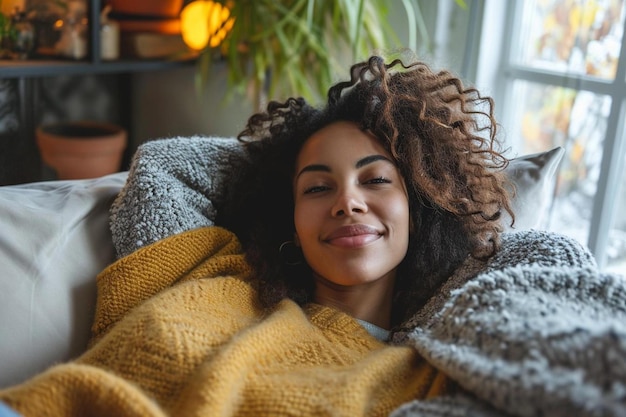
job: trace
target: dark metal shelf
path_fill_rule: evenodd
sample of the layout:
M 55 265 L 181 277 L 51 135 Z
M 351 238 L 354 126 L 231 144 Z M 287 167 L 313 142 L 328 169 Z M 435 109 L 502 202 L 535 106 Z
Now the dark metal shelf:
M 135 60 L 101 61 L 97 62 L 89 61 L 54 60 L 30 60 L 22 61 L 0 60 L 0 79 L 7 78 L 44 77 L 62 75 L 76 75 L 95 74 L 128 73 L 162 70 L 191 65 L 195 62 L 196 56 L 190 53 L 189 55 L 178 57 L 174 60 Z

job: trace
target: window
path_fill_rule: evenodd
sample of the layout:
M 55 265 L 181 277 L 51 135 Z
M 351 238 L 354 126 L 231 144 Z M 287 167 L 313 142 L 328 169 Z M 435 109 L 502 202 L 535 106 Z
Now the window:
M 560 165 L 550 213 L 544 226 L 549 230 L 572 236 L 590 248 L 602 268 L 626 273 L 626 128 L 626 61 L 624 24 L 626 12 L 626 0 L 516 0 L 496 5 L 504 18 L 499 70 L 493 77 L 496 103 L 508 146 L 518 155 L 544 151 L 560 145 L 566 152 Z M 484 29 L 481 49 L 485 49 L 485 37 L 496 37 Z M 493 16 L 484 15 L 483 22 L 493 22 Z

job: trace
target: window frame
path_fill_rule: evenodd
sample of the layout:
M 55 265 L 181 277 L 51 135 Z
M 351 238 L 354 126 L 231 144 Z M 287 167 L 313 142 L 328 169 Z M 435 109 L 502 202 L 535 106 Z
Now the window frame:
M 523 0 L 514 0 L 503 2 L 499 0 L 486 0 L 482 31 L 483 35 L 478 67 L 486 67 L 490 61 L 493 66 L 494 58 L 494 51 L 485 50 L 485 36 L 494 36 L 492 24 L 495 15 L 503 19 L 501 42 L 496 53 L 497 69 L 490 78 L 483 78 L 483 82 L 493 85 L 499 117 L 503 126 L 511 126 L 513 116 L 507 103 L 511 100 L 514 81 L 520 81 L 567 88 L 579 91 L 584 90 L 598 94 L 609 96 L 612 101 L 603 143 L 603 151 L 596 191 L 594 198 L 586 245 L 594 255 L 598 264 L 602 268 L 606 267 L 609 232 L 617 211 L 617 197 L 620 185 L 620 180 L 623 174 L 626 149 L 626 65 L 626 23 L 623 33 L 616 75 L 613 80 L 603 80 L 585 75 L 531 68 L 514 63 L 514 51 L 519 43 L 520 25 L 523 8 Z M 488 13 L 492 14 L 487 18 Z

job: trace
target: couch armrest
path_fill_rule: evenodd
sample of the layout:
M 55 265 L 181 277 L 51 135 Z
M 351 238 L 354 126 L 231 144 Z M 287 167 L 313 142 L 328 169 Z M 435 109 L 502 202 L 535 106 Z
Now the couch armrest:
M 126 181 L 127 172 L 86 180 L 52 181 L 0 187 L 0 387 L 13 385 L 45 369 L 52 364 L 78 356 L 86 348 L 95 307 L 96 291 L 95 276 L 115 258 L 109 227 L 109 209 L 114 199 Z

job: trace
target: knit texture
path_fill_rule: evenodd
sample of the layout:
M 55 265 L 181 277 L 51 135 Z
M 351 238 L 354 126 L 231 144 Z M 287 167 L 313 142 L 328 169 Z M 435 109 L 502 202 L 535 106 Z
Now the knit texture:
M 503 235 L 503 249 L 475 274 L 458 274 L 451 278 L 428 304 L 394 336 L 395 343 L 412 345 L 426 358 L 477 398 L 467 415 L 490 416 L 496 411 L 480 405 L 481 401 L 500 411 L 499 415 L 537 416 L 626 416 L 626 280 L 623 276 L 600 273 L 589 252 L 573 240 L 553 233 L 530 231 Z M 397 411 L 393 417 L 459 415 L 469 406 L 465 400 L 439 398 L 433 402 L 415 402 Z
M 154 140 L 141 145 L 133 157 L 126 186 L 121 191 L 111 209 L 111 233 L 118 258 L 125 256 L 137 249 L 155 242 L 165 237 L 196 228 L 213 225 L 218 204 L 223 201 L 225 192 L 230 181 L 240 172 L 238 168 L 247 161 L 247 155 L 241 143 L 233 138 L 193 136 Z
M 398 416 L 480 415 L 486 409 L 499 414 L 525 416 L 538 415 L 571 416 L 594 415 L 626 415 L 626 350 L 625 322 L 626 298 L 623 277 L 599 272 L 591 254 L 570 238 L 551 233 L 532 231 L 504 234 L 502 250 L 487 263 L 470 259 L 444 284 L 437 295 L 393 336 L 394 343 L 411 345 L 431 362 L 451 376 L 468 391 L 467 396 L 413 402 L 398 410 Z M 161 140 L 142 145 L 135 156 L 127 184 L 112 208 L 112 228 L 114 245 L 120 257 L 177 232 L 212 224 L 228 181 L 246 157 L 241 144 L 229 139 L 196 137 Z
M 269 312 L 260 308 L 255 290 L 246 280 L 250 271 L 231 232 L 215 227 L 194 230 L 161 240 L 117 261 L 98 276 L 99 299 L 94 327 L 94 341 L 90 349 L 73 363 L 57 366 L 21 385 L 0 392 L 0 399 L 24 416 L 280 416 L 293 415 L 384 416 L 410 399 L 434 397 L 444 392 L 448 380 L 410 347 L 385 345 L 373 337 L 354 319 L 341 311 L 314 304 L 302 308 L 286 299 Z

